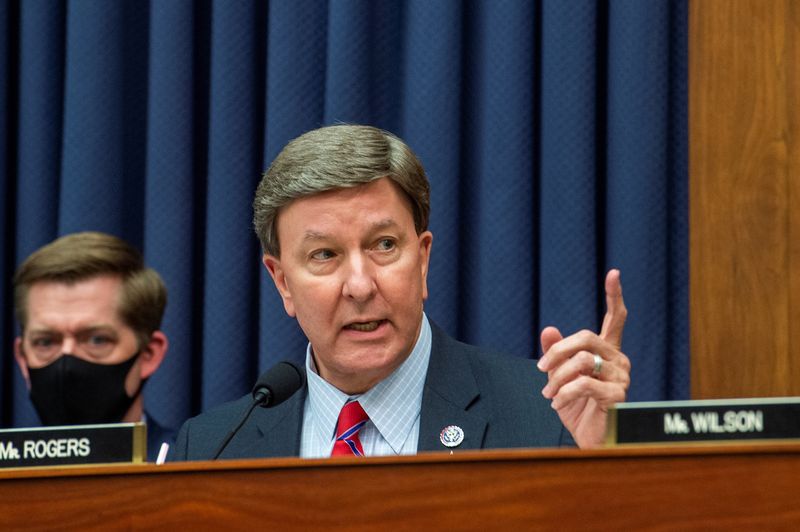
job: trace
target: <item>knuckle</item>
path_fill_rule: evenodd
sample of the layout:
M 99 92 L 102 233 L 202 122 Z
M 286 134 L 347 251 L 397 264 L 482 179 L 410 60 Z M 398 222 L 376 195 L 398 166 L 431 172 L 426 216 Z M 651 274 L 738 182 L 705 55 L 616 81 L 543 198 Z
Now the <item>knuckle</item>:
M 615 398 L 615 402 L 624 402 L 626 399 L 627 393 L 626 395 L 627 388 L 624 389 L 620 390 L 619 390 L 618 394 L 616 394 Z

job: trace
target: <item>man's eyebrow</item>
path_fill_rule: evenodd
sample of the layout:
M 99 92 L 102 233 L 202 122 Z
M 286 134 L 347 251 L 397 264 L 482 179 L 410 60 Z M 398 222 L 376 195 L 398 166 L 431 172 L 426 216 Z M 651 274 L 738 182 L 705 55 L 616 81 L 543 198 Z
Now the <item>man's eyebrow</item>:
M 95 324 L 85 327 L 81 328 L 78 332 L 83 333 L 104 332 L 108 331 L 115 332 L 115 327 L 110 324 L 104 324 Z
M 372 224 L 372 229 L 375 231 L 384 229 L 393 228 L 399 227 L 399 225 L 393 218 L 387 218 Z
M 78 334 L 94 333 L 100 331 L 109 331 L 114 332 L 115 330 L 114 326 L 110 324 L 101 323 L 97 324 L 94 324 L 79 328 L 77 331 Z M 36 328 L 31 328 L 27 330 L 27 334 L 63 334 L 60 330 L 47 327 L 38 327 Z
M 308 241 L 323 240 L 331 238 L 331 235 L 328 233 L 312 230 L 306 230 L 303 235 L 302 241 Z
M 40 327 L 36 328 L 32 328 L 28 327 L 26 330 L 26 333 L 31 335 L 38 334 L 51 334 L 58 333 L 58 331 L 54 329 L 48 328 L 44 328 Z
M 331 233 L 309 229 L 304 232 L 302 239 L 304 241 L 310 241 L 327 240 L 335 237 Z M 401 226 L 393 218 L 386 218 L 371 224 L 370 231 L 373 232 L 391 228 L 397 228 Z

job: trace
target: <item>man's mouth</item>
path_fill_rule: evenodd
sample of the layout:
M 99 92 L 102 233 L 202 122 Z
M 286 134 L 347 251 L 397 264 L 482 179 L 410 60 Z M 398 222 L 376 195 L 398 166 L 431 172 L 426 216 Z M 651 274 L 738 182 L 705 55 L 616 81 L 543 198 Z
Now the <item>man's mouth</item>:
M 370 332 L 375 330 L 386 320 L 375 320 L 377 321 L 361 322 L 357 322 L 346 325 L 344 328 L 349 330 L 353 330 L 361 332 Z

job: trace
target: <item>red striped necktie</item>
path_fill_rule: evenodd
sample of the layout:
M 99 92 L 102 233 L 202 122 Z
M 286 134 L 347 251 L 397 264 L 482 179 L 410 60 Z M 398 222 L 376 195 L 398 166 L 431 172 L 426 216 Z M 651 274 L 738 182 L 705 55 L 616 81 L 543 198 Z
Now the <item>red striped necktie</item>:
M 346 404 L 342 409 L 338 419 L 336 433 L 336 439 L 331 456 L 364 456 L 364 452 L 358 434 L 361 428 L 365 425 L 369 418 L 357 400 Z

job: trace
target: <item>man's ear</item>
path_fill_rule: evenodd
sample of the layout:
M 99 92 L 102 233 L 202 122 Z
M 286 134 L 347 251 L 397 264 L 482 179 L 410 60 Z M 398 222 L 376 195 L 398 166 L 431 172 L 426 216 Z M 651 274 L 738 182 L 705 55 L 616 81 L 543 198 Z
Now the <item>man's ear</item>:
M 22 337 L 16 337 L 14 344 L 14 355 L 16 362 L 25 381 L 27 386 L 28 390 L 30 390 L 30 380 L 27 361 L 25 357 L 24 353 L 22 349 Z
M 269 273 L 282 299 L 286 313 L 292 317 L 296 317 L 291 291 L 279 258 L 269 254 L 265 253 L 262 258 L 262 262 Z
M 168 348 L 168 340 L 165 334 L 161 331 L 156 331 L 151 334 L 149 341 L 141 350 L 139 364 L 141 379 L 145 379 L 151 376 L 158 369 L 164 358 Z
M 429 263 L 433 236 L 430 231 L 426 231 L 419 235 L 419 243 L 420 263 L 422 283 L 422 297 L 424 301 L 428 298 L 427 279 L 427 274 L 429 270 Z

